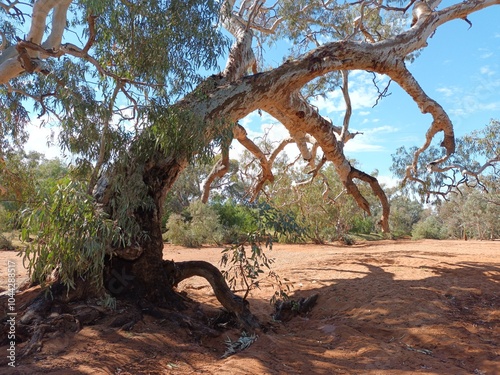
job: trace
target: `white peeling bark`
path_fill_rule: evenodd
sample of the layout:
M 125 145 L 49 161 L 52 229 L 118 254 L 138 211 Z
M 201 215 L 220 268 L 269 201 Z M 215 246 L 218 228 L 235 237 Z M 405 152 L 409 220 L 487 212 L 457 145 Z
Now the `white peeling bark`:
M 39 45 L 46 49 L 50 49 L 57 50 L 60 46 L 65 26 L 66 28 L 67 12 L 72 0 L 37 0 L 33 7 L 31 27 L 26 39 L 34 44 Z M 7 48 L 0 56 L 0 84 L 6 84 L 12 79 L 20 75 L 26 70 L 23 66 L 19 57 L 19 53 L 16 44 Z M 42 44 L 42 39 L 44 34 L 48 15 L 54 8 L 51 25 L 51 32 L 46 41 Z M 27 54 L 33 59 L 41 59 L 49 57 L 38 50 L 26 49 Z M 34 64 L 39 65 L 38 61 Z
M 230 83 L 242 77 L 251 69 L 254 74 L 257 73 L 257 68 L 255 56 L 252 48 L 253 34 L 252 29 L 248 28 L 241 17 L 233 11 L 235 0 L 228 0 L 223 4 L 221 17 L 223 25 L 234 37 L 235 41 L 229 55 L 227 63 L 222 74 Z M 243 3 L 240 12 L 247 6 L 246 3 Z

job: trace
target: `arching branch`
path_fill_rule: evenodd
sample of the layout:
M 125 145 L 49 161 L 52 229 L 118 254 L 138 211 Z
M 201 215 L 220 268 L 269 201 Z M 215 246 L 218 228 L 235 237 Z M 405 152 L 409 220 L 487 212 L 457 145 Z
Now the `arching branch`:
M 241 125 L 237 124 L 233 130 L 234 138 L 238 140 L 242 145 L 258 159 L 261 167 L 261 172 L 257 178 L 256 182 L 252 189 L 252 195 L 250 199 L 253 202 L 257 197 L 262 188 L 267 181 L 272 182 L 274 181 L 274 176 L 272 172 L 272 164 L 267 160 L 266 156 L 258 146 L 251 140 L 247 136 L 247 132 Z
M 259 327 L 259 323 L 256 317 L 250 311 L 248 302 L 242 298 L 234 294 L 230 289 L 225 281 L 224 277 L 218 269 L 210 263 L 202 261 L 187 261 L 174 263 L 173 261 L 163 261 L 163 267 L 168 274 L 173 286 L 188 278 L 195 276 L 204 277 L 210 284 L 216 297 L 223 307 L 235 314 L 245 329 L 250 332 Z
M 207 203 L 209 197 L 212 184 L 216 178 L 222 178 L 229 170 L 230 163 L 229 156 L 229 145 L 222 148 L 221 154 L 221 158 L 216 162 L 211 171 L 203 183 L 202 189 L 203 193 L 201 199 L 203 203 Z
M 430 145 L 435 135 L 439 132 L 444 132 L 444 138 L 440 146 L 445 148 L 446 152 L 445 156 L 432 162 L 433 164 L 437 165 L 446 161 L 455 150 L 455 141 L 453 125 L 447 114 L 439 103 L 432 99 L 426 94 L 417 81 L 405 66 L 403 61 L 400 61 L 394 65 L 392 70 L 388 72 L 388 75 L 402 87 L 413 99 L 420 109 L 422 113 L 430 113 L 433 118 L 431 125 L 426 134 L 426 141 L 415 153 L 413 163 L 410 170 L 416 175 L 418 159 L 421 153 L 425 151 Z

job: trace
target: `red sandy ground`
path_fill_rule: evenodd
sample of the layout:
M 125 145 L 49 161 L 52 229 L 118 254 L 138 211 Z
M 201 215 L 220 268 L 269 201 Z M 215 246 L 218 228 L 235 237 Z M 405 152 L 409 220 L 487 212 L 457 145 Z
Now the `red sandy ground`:
M 146 315 L 129 331 L 112 328 L 103 320 L 76 333 L 68 332 L 45 339 L 39 352 L 19 360 L 16 369 L 7 368 L 6 347 L 0 348 L 0 374 L 178 374 L 440 374 L 500 374 L 500 242 L 454 241 L 386 241 L 359 243 L 350 247 L 339 245 L 276 245 L 269 254 L 276 259 L 275 270 L 293 285 L 293 298 L 319 293 L 318 305 L 308 314 L 285 323 L 271 322 L 272 307 L 268 301 L 273 292 L 272 285 L 263 282 L 260 289 L 252 291 L 249 300 L 253 311 L 269 329 L 258 332 L 258 340 L 244 351 L 222 360 L 226 337 L 237 340 L 240 332 L 233 327 L 216 337 L 200 337 L 195 331 Z M 207 282 L 197 277 L 183 282 L 179 287 L 200 304 L 199 308 L 209 315 L 216 316 L 219 306 Z M 188 249 L 166 246 L 164 258 L 177 260 L 205 260 L 218 264 L 221 248 Z M 11 252 L 2 251 L 0 255 L 0 286 L 6 286 L 6 259 L 19 259 Z M 16 297 L 18 306 L 34 293 L 27 291 Z M 18 281 L 26 276 L 18 262 Z M 19 344 L 17 350 L 21 351 L 24 344 Z

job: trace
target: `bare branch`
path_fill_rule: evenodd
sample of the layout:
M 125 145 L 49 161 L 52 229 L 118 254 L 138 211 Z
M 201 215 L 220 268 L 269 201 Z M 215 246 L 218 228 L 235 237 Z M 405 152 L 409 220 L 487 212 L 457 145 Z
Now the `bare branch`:
M 391 95 L 391 93 L 388 93 L 389 88 L 392 81 L 393 80 L 389 80 L 389 81 L 382 91 L 380 89 L 376 81 L 376 74 L 373 72 L 371 72 L 373 75 L 372 81 L 378 92 L 378 95 L 376 100 L 375 103 L 372 108 L 373 108 L 378 105 L 378 104 L 381 99 Z
M 346 105 L 346 109 L 344 117 L 342 130 L 340 134 L 340 139 L 344 144 L 348 133 L 348 129 L 352 112 L 352 106 L 349 93 L 348 76 L 349 72 L 345 70 L 341 71 L 343 81 L 342 88 L 341 88 L 344 99 Z
M 323 151 L 326 158 L 333 162 L 340 179 L 349 193 L 356 201 L 359 207 L 370 215 L 370 207 L 368 201 L 363 197 L 355 183 L 352 182 L 353 174 L 353 169 L 343 152 L 343 144 L 336 139 L 336 137 L 332 131 L 331 124 L 306 103 L 297 93 L 287 98 L 281 98 L 281 101 L 273 103 L 274 106 L 264 109 L 269 113 L 280 121 L 290 130 L 291 134 L 295 131 L 305 131 L 310 134 L 316 139 Z M 381 193 L 374 191 L 381 200 L 387 198 L 381 189 Z M 382 217 L 383 229 L 388 228 L 385 222 L 388 218 Z M 377 184 L 370 180 L 372 188 L 376 188 Z M 359 171 L 360 178 L 368 179 Z
M 202 189 L 203 193 L 201 199 L 203 203 L 207 203 L 212 185 L 213 181 L 217 178 L 222 178 L 229 170 L 230 163 L 229 158 L 229 146 L 222 147 L 221 157 L 216 163 L 213 167 L 211 171 L 202 185 Z
M 86 44 L 83 49 L 82 51 L 84 54 L 88 54 L 88 52 L 94 43 L 95 41 L 96 36 L 95 25 L 95 20 L 97 16 L 91 14 L 88 16 L 89 32 L 89 37 Z
M 8 82 L 6 85 L 8 93 L 9 92 L 14 92 L 30 98 L 40 104 L 42 108 L 42 112 L 36 117 L 41 118 L 48 110 L 44 102 L 44 98 L 51 96 L 55 96 L 56 94 L 55 92 L 47 93 L 37 96 L 30 94 L 24 90 L 17 88 L 12 87 Z M 51 113 L 55 113 L 52 110 Z
M 426 134 L 426 142 L 415 153 L 413 163 L 411 168 L 413 173 L 417 173 L 417 165 L 420 154 L 426 150 L 430 145 L 434 137 L 437 133 L 442 131 L 445 135 L 441 145 L 446 151 L 446 155 L 441 158 L 431 162 L 436 165 L 445 162 L 455 150 L 455 142 L 453 124 L 441 105 L 427 95 L 413 76 L 406 68 L 403 61 L 400 61 L 393 65 L 393 69 L 388 71 L 388 75 L 402 87 L 413 99 L 419 107 L 422 113 L 429 113 L 433 116 L 433 121 Z
M 272 172 L 272 166 L 267 159 L 265 155 L 259 147 L 251 140 L 247 136 L 247 132 L 241 125 L 237 124 L 233 130 L 233 136 L 249 151 L 258 159 L 261 167 L 261 171 L 253 188 L 252 189 L 252 195 L 250 201 L 254 201 L 257 197 L 262 188 L 267 181 L 272 182 L 274 181 L 274 176 Z
M 369 183 L 370 187 L 373 192 L 378 198 L 382 206 L 382 215 L 379 221 L 379 226 L 381 224 L 382 232 L 387 233 L 390 231 L 389 224 L 390 206 L 387 197 L 376 178 L 365 173 L 359 170 L 352 166 L 350 176 L 349 174 L 350 179 L 356 178 L 368 183 Z
M 15 14 L 13 16 L 20 18 L 24 23 L 24 15 L 22 11 L 16 6 L 22 3 L 21 2 L 17 0 L 13 1 L 12 2 L 8 0 L 8 4 L 2 3 L 0 1 L 0 8 L 1 8 L 8 14 L 10 14 L 10 11 L 13 10 Z

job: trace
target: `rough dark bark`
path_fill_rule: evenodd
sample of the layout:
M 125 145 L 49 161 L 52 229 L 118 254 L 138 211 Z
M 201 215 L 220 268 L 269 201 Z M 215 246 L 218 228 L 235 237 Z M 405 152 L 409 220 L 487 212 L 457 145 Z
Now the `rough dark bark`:
M 209 263 L 204 261 L 188 261 L 176 263 L 172 261 L 163 261 L 163 267 L 169 275 L 174 286 L 183 280 L 195 276 L 199 276 L 205 278 L 210 284 L 216 297 L 223 307 L 235 314 L 242 326 L 248 331 L 252 331 L 259 327 L 259 323 L 256 317 L 249 311 L 249 302 L 234 294 L 228 286 L 222 274 L 216 267 Z
M 120 248 L 114 249 L 114 255 L 108 260 L 107 275 L 105 286 L 112 295 L 128 295 L 133 298 L 142 300 L 162 306 L 179 307 L 180 300 L 172 290 L 172 285 L 162 265 L 163 257 L 163 243 L 161 230 L 162 208 L 165 195 L 177 178 L 179 174 L 188 163 L 184 160 L 178 160 L 173 157 L 164 157 L 161 152 L 157 152 L 144 166 L 142 177 L 148 191 L 148 195 L 154 203 L 154 207 L 149 209 L 139 208 L 133 214 L 140 227 L 142 232 L 146 234 L 137 240 L 136 252 L 132 252 L 129 248 Z M 131 165 L 130 168 L 137 168 L 141 166 Z

